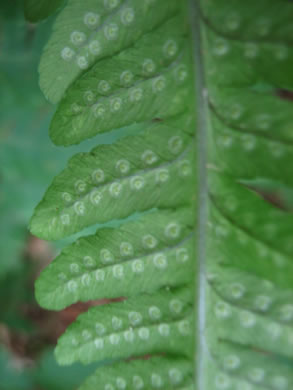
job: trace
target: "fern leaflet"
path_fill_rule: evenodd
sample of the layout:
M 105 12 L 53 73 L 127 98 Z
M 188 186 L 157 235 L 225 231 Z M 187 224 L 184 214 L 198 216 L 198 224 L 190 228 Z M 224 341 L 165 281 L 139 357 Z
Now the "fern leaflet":
M 120 388 L 193 388 L 194 322 L 195 197 L 196 187 L 194 131 L 195 127 L 192 64 L 187 4 L 171 1 L 163 6 L 160 2 L 112 1 L 70 1 L 57 18 L 53 35 L 46 48 L 40 67 L 42 89 L 53 102 L 61 99 L 51 125 L 51 138 L 57 145 L 71 145 L 103 132 L 125 127 L 130 135 L 124 136 L 111 145 L 99 145 L 90 152 L 74 156 L 64 171 L 56 177 L 35 212 L 31 222 L 31 232 L 46 239 L 59 239 L 75 233 L 88 226 L 118 220 L 121 227 L 99 229 L 94 235 L 82 238 L 64 250 L 42 274 L 36 285 L 37 300 L 48 309 L 61 309 L 75 302 L 106 298 L 124 298 L 108 305 L 94 307 L 76 321 L 59 340 L 56 355 L 60 364 L 70 364 L 74 362 L 113 361 L 113 366 L 102 368 L 83 386 L 89 389 L 97 380 L 100 387 L 105 389 Z M 116 359 L 153 356 L 149 361 L 136 361 L 114 364 Z M 125 367 L 127 375 L 120 376 L 121 367 Z M 149 373 L 158 363 L 161 367 Z M 64 25 L 69 32 L 64 35 Z M 60 73 L 56 78 L 56 66 Z

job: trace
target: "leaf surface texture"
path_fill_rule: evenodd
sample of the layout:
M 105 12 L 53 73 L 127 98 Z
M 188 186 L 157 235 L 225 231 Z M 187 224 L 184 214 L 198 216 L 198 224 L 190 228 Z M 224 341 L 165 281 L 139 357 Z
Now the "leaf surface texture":
M 198 20 L 190 19 L 190 5 L 187 1 L 129 0 L 83 1 L 70 0 L 58 16 L 40 65 L 40 84 L 48 99 L 59 104 L 51 123 L 50 134 L 54 144 L 68 146 L 107 132 L 115 134 L 123 129 L 112 145 L 99 145 L 91 151 L 75 155 L 49 188 L 31 220 L 31 231 L 42 238 L 54 240 L 69 236 L 89 226 L 107 224 L 90 236 L 83 237 L 63 250 L 38 279 L 36 290 L 38 301 L 48 309 L 59 310 L 78 301 L 109 299 L 112 303 L 95 306 L 76 320 L 59 340 L 55 355 L 60 363 L 104 361 L 108 362 L 82 385 L 81 390 L 106 389 L 286 390 L 292 388 L 293 299 L 292 276 L 292 212 L 282 199 L 288 199 L 292 190 L 293 48 L 293 2 L 279 0 L 241 1 L 210 0 L 198 2 Z M 191 33 L 193 24 L 200 26 L 201 50 L 193 50 L 200 38 Z M 196 355 L 200 370 L 194 373 L 195 343 L 204 340 Z M 196 257 L 198 236 L 205 250 Z M 207 89 L 196 94 L 195 87 L 204 84 Z M 204 274 L 197 278 L 199 263 L 204 269 Z M 207 211 L 200 214 L 199 222 L 196 216 L 199 207 Z M 199 190 L 202 203 L 196 205 Z M 203 55 L 196 61 L 194 52 Z M 200 311 L 195 297 L 201 299 Z M 202 63 L 203 72 L 195 69 Z M 196 138 L 195 129 L 201 133 Z

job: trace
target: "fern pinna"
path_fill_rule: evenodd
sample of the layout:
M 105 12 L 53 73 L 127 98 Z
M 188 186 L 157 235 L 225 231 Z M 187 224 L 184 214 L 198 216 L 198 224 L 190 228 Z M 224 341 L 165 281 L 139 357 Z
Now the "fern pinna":
M 293 356 L 292 217 L 286 197 L 292 185 L 292 124 L 293 4 L 283 0 L 240 1 L 204 0 L 200 3 L 184 0 L 67 0 L 60 11 L 40 65 L 40 84 L 48 100 L 59 104 L 51 124 L 50 134 L 54 144 L 68 146 L 103 133 L 115 130 L 116 141 L 109 145 L 99 145 L 91 151 L 74 156 L 60 175 L 56 177 L 35 212 L 31 222 L 31 232 L 42 238 L 54 240 L 68 236 L 92 225 L 109 223 L 90 236 L 84 236 L 63 250 L 41 275 L 36 285 L 36 296 L 41 305 L 48 309 L 59 310 L 78 301 L 119 298 L 108 304 L 91 308 L 71 325 L 59 340 L 55 355 L 61 364 L 100 362 L 105 363 L 81 386 L 81 390 L 105 389 L 287 390 L 293 386 L 292 363 Z M 49 8 L 46 1 L 38 2 L 27 0 L 27 11 L 42 19 L 63 2 L 54 1 Z

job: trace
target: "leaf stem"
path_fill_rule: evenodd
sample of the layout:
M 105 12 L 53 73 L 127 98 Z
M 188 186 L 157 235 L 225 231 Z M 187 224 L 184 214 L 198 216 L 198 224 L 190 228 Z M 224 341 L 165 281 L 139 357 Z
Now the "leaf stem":
M 196 334 L 195 355 L 195 381 L 197 390 L 205 390 L 204 359 L 206 348 L 204 335 L 206 318 L 205 311 L 205 269 L 206 247 L 206 228 L 208 201 L 207 180 L 207 139 L 207 113 L 208 111 L 206 91 L 204 79 L 204 72 L 202 58 L 199 5 L 197 0 L 190 0 L 192 36 L 193 48 L 193 57 L 195 80 L 196 101 L 197 119 L 197 148 L 198 180 L 199 185 L 198 196 L 198 218 L 197 229 L 198 233 L 197 250 L 197 269 L 195 285 L 195 303 L 198 302 L 197 310 L 195 336 Z

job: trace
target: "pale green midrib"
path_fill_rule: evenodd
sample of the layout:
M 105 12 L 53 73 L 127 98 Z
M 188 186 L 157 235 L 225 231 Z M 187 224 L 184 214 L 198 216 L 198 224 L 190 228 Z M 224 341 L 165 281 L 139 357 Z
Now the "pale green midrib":
M 201 57 L 200 21 L 199 6 L 198 0 L 190 0 L 192 37 L 195 81 L 196 100 L 197 124 L 197 137 L 198 141 L 197 146 L 198 178 L 199 186 L 197 211 L 198 215 L 198 220 L 197 227 L 198 231 L 197 250 L 197 271 L 195 274 L 195 285 L 197 286 L 195 294 L 195 305 L 197 302 L 197 315 L 195 323 L 196 329 L 195 328 L 196 341 L 194 354 L 195 372 L 195 382 L 197 385 L 197 390 L 205 390 L 204 363 L 204 357 L 206 349 L 204 334 L 206 318 L 205 313 L 205 282 L 206 234 L 207 206 L 207 188 L 206 165 L 207 160 L 206 151 L 206 144 L 207 122 L 206 114 L 208 111 L 206 101 L 204 94 L 204 74 L 203 65 Z

